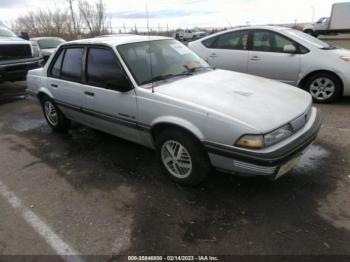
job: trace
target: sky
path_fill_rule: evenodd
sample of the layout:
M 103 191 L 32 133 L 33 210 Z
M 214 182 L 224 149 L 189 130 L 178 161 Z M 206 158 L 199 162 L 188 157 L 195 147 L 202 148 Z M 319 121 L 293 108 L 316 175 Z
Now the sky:
M 133 27 L 144 28 L 147 26 L 146 15 L 146 5 L 148 9 L 149 23 L 151 28 L 169 28 L 218 27 L 227 27 L 250 24 L 279 24 L 299 22 L 311 22 L 313 18 L 316 20 L 321 17 L 330 15 L 332 4 L 336 2 L 333 0 L 104 0 L 108 11 L 108 15 L 110 22 L 114 28 Z M 66 11 L 67 7 L 65 0 L 0 0 L 0 19 L 7 24 L 11 24 L 18 16 L 23 15 L 32 10 L 50 8 L 52 9 L 59 8 Z

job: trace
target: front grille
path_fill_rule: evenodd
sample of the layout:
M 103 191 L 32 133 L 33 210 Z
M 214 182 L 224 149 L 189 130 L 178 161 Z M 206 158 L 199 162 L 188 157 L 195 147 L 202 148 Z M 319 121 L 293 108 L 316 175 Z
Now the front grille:
M 9 60 L 22 59 L 31 58 L 32 56 L 31 52 L 31 48 L 29 44 L 14 44 L 10 45 L 0 45 L 0 61 Z

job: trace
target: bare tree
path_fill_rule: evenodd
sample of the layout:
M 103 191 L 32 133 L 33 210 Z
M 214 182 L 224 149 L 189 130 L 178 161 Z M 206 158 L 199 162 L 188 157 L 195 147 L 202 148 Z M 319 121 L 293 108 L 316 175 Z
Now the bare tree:
M 38 36 L 57 36 L 62 37 L 68 40 L 75 39 L 81 36 L 88 35 L 92 37 L 107 33 L 108 29 L 106 8 L 103 0 L 96 0 L 96 3 L 91 4 L 86 0 L 66 0 L 68 4 L 67 9 L 63 10 L 59 9 L 51 10 L 44 10 L 38 9 L 16 19 L 16 22 L 12 25 L 14 32 L 27 32 L 31 37 Z M 76 7 L 78 11 L 74 11 Z
M 99 0 L 93 4 L 91 4 L 86 0 L 79 0 L 79 1 L 78 5 L 80 14 L 82 18 L 83 23 L 87 28 L 91 37 L 97 36 L 103 34 L 107 32 L 106 28 L 107 14 L 106 8 L 103 0 Z

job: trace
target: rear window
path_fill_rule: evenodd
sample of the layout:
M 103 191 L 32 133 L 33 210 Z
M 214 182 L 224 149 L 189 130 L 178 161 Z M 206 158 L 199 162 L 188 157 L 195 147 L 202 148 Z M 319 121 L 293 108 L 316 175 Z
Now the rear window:
M 64 50 L 62 50 L 56 60 L 53 66 L 52 67 L 51 72 L 51 76 L 56 78 L 60 77 L 62 61 L 63 60 Z
M 82 59 L 84 48 L 67 48 L 65 54 L 62 66 L 61 78 L 71 81 L 79 82 L 81 81 L 82 69 Z

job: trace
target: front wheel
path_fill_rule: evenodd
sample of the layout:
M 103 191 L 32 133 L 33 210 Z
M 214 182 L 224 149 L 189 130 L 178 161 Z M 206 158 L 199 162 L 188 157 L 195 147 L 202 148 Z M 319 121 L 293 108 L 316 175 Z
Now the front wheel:
M 200 184 L 207 177 L 210 172 L 211 168 L 209 157 L 203 149 L 201 143 L 185 131 L 178 130 L 169 130 L 162 132 L 156 140 L 156 149 L 158 157 L 166 174 L 177 183 L 189 186 L 194 186 Z
M 327 73 L 319 73 L 309 78 L 306 82 L 306 88 L 312 96 L 314 101 L 320 103 L 329 103 L 335 101 L 341 94 L 342 83 L 341 82 L 337 77 L 331 74 Z
M 56 105 L 53 100 L 46 96 L 41 99 L 42 108 L 45 118 L 50 127 L 55 131 L 65 131 L 69 129 L 70 125 L 70 120 L 66 118 Z

